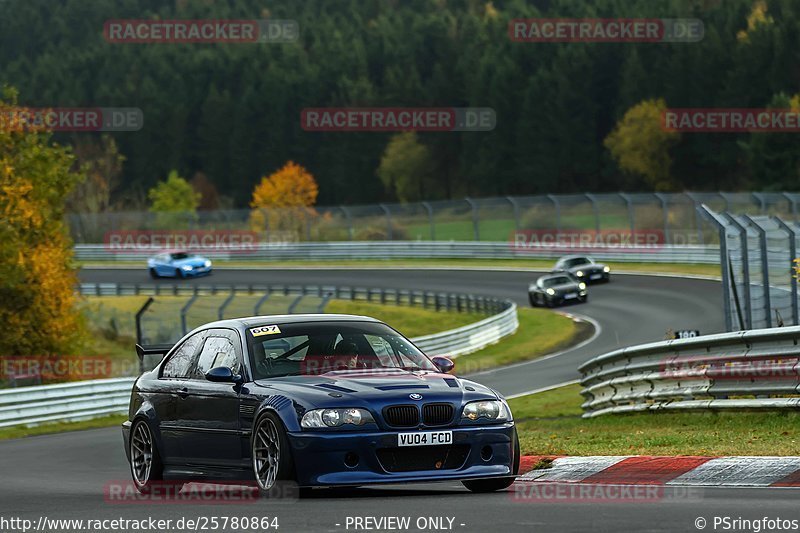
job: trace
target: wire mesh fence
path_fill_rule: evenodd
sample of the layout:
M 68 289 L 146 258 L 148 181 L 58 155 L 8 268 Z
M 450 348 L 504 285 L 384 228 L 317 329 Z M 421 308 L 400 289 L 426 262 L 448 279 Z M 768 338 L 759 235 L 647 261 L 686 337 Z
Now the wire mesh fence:
M 723 304 L 728 331 L 768 328 L 786 325 L 799 325 L 797 280 L 798 270 L 797 248 L 800 235 L 800 226 L 796 220 L 790 220 L 776 214 L 751 215 L 742 213 L 718 212 L 704 204 L 699 211 L 720 236 L 720 270 L 723 281 Z M 731 201 L 726 207 L 736 206 Z
M 110 233 L 129 231 L 184 230 L 251 231 L 258 233 L 263 241 L 277 244 L 289 242 L 376 241 L 509 241 L 515 232 L 529 230 L 602 232 L 606 231 L 659 232 L 665 245 L 675 245 L 716 243 L 716 232 L 706 227 L 696 209 L 703 203 L 714 210 L 753 215 L 779 215 L 788 220 L 797 220 L 797 205 L 800 193 L 771 192 L 763 193 L 688 193 L 589 194 L 517 196 L 394 204 L 302 208 L 222 210 L 179 213 L 125 212 L 101 213 L 75 213 L 66 215 L 71 234 L 77 244 L 97 244 L 106 242 Z

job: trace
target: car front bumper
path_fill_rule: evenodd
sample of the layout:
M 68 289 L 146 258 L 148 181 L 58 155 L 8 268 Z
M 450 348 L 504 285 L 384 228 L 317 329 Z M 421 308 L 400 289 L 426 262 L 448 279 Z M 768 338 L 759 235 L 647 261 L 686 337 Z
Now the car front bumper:
M 211 273 L 213 267 L 196 267 L 191 270 L 182 270 L 183 276 L 188 277 L 192 277 L 206 275 Z
M 399 431 L 378 431 L 367 433 L 345 432 L 300 432 L 288 434 L 294 460 L 298 484 L 302 486 L 331 486 L 457 480 L 512 476 L 513 472 L 514 424 L 511 422 L 497 425 L 449 428 L 429 428 L 425 431 L 453 431 L 453 444 L 446 446 L 429 446 L 397 447 Z M 353 455 L 358 457 L 357 465 L 352 464 Z M 350 467 L 345 463 L 350 458 Z

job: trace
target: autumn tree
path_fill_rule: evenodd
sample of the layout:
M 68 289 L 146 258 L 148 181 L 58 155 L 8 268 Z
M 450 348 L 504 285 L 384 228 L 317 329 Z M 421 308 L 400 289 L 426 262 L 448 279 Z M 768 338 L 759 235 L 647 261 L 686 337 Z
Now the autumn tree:
M 662 117 L 667 105 L 663 99 L 644 100 L 629 109 L 604 141 L 604 145 L 622 170 L 631 173 L 641 175 L 650 187 L 658 191 L 674 190 L 679 187 L 678 182 L 671 176 L 670 169 L 672 161 L 669 150 L 679 139 L 679 134 L 664 128 Z
M 77 278 L 73 262 L 72 244 L 64 224 L 64 201 L 85 176 L 73 170 L 75 158 L 69 149 L 51 142 L 51 134 L 39 128 L 11 124 L 5 119 L 0 127 L 0 209 L 4 221 L 0 225 L 0 298 L 4 304 L 0 308 L 0 321 L 3 325 L 3 334 L 0 338 L 0 356 L 15 355 L 60 355 L 73 353 L 81 348 L 85 339 L 85 327 L 76 308 L 75 289 Z M 0 110 L 6 118 L 17 108 L 17 91 L 6 88 L 2 90 Z
M 252 209 L 250 217 L 252 228 L 256 231 L 290 231 L 299 232 L 305 224 L 307 218 L 316 216 L 316 212 L 312 207 L 316 201 L 318 193 L 318 187 L 315 179 L 305 168 L 289 160 L 283 167 L 269 176 L 264 176 L 254 189 L 250 205 Z
M 390 140 L 380 161 L 377 174 L 387 190 L 391 191 L 401 202 L 415 201 L 427 199 L 429 184 L 432 162 L 430 150 L 423 144 L 419 142 L 416 132 L 411 131 L 394 135 Z
M 177 170 L 172 170 L 165 181 L 160 182 L 154 187 L 148 191 L 148 197 L 151 202 L 150 211 L 156 214 L 156 220 L 159 227 L 167 229 L 183 229 L 192 221 L 197 219 L 196 211 L 200 202 L 201 195 L 183 178 L 179 176 Z

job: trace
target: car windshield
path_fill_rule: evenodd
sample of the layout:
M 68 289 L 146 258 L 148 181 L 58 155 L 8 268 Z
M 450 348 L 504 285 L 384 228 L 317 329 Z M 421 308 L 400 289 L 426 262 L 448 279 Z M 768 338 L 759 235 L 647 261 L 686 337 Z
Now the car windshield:
M 579 257 L 577 258 L 573 258 L 564 260 L 563 265 L 568 268 L 569 268 L 581 265 L 590 264 L 592 263 L 591 259 L 584 257 Z
M 545 288 L 554 286 L 561 285 L 573 282 L 569 277 L 565 276 L 561 276 L 557 277 L 547 278 L 543 280 L 542 284 Z
M 181 260 L 186 259 L 193 256 L 191 254 L 184 252 L 180 252 L 178 253 L 174 253 L 170 254 L 171 259 L 174 260 Z
M 254 380 L 293 375 L 318 375 L 333 372 L 344 372 L 386 370 L 437 370 L 432 362 L 407 339 L 384 324 L 367 322 L 325 322 L 270 325 L 249 328 L 248 335 Z

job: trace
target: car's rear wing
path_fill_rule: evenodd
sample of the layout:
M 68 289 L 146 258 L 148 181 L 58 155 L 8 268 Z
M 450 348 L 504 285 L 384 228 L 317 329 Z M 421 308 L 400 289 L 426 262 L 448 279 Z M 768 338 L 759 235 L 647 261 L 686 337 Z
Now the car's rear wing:
M 140 364 L 140 372 L 143 372 L 151 370 L 160 362 L 173 346 L 173 344 L 157 344 L 144 346 L 136 343 L 135 347 Z

